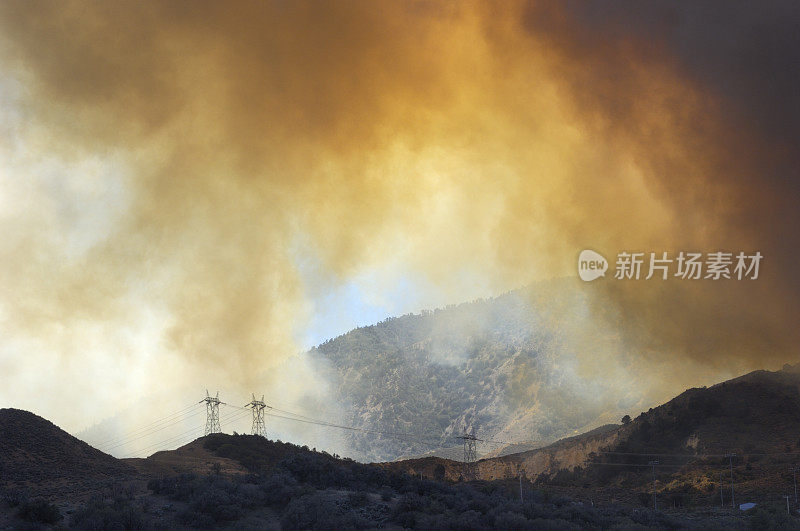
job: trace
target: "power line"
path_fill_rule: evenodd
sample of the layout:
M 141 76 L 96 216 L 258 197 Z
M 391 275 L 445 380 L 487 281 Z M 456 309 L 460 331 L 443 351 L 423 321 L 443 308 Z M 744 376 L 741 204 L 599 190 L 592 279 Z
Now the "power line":
M 268 413 L 265 414 L 273 417 L 278 418 L 311 424 L 348 430 L 380 435 L 387 437 L 410 441 L 425 445 L 432 445 L 429 443 L 413 435 L 390 432 L 386 432 L 368 429 L 323 422 L 290 417 Z
M 134 437 L 129 437 L 122 442 L 107 448 L 109 450 L 129 444 L 145 437 L 151 436 L 155 433 L 171 427 L 176 426 L 180 423 L 197 416 L 203 411 L 200 410 L 190 414 L 175 418 L 171 423 L 157 428 L 144 433 L 138 434 Z M 190 433 L 199 430 L 199 428 L 192 428 L 178 435 L 149 445 L 139 449 L 138 452 L 143 452 L 171 441 L 181 438 Z M 246 416 L 237 412 L 234 416 L 227 420 L 227 422 L 234 422 L 240 420 Z M 199 404 L 195 404 L 190 407 L 195 407 Z
M 289 412 L 287 414 L 295 415 L 300 418 L 290 417 L 269 412 L 263 413 L 271 417 L 311 424 L 348 430 L 380 435 L 387 437 L 401 439 L 425 445 L 430 445 L 430 443 L 416 435 L 404 433 L 383 431 L 344 425 L 319 420 Z M 246 410 L 248 409 L 229 404 L 225 404 L 229 407 Z M 441 441 L 441 438 L 436 438 L 437 441 Z
M 96 443 L 100 446 L 105 446 L 128 438 L 141 432 L 150 430 L 151 429 L 162 423 L 171 421 L 175 417 L 181 417 L 192 409 L 197 407 L 198 404 L 193 404 L 179 411 L 172 413 L 147 424 L 141 425 L 121 435 L 116 435 Z
M 539 443 L 544 441 L 538 440 L 531 440 L 515 442 L 502 441 L 494 439 L 488 439 L 476 438 L 475 441 L 482 442 L 491 444 L 514 445 L 522 445 L 526 444 Z
M 180 422 L 183 422 L 191 418 L 198 416 L 203 411 L 198 411 L 184 417 L 179 417 L 170 423 L 156 428 L 149 431 L 138 434 L 135 436 L 125 438 L 114 444 L 106 447 L 107 450 L 112 450 L 121 446 L 125 446 L 135 441 L 152 435 L 158 432 L 176 425 Z
M 155 448 L 171 442 L 185 438 L 189 434 L 197 433 L 199 438 L 202 426 L 196 426 L 182 433 L 152 444 L 140 449 L 139 452 L 145 452 L 153 448 Z M 230 423 L 240 420 L 246 417 L 246 414 L 237 412 L 231 418 L 226 421 Z
M 202 428 L 201 426 L 196 426 L 188 430 L 179 434 L 163 440 L 156 443 L 151 444 L 140 449 L 139 450 L 140 453 L 146 453 L 151 450 L 184 438 L 190 434 L 195 434 L 195 433 L 199 435 Z
M 657 468 L 679 468 L 685 466 L 685 464 L 657 464 L 621 463 L 615 463 L 593 462 L 587 462 L 585 466 L 616 466 L 631 467 L 646 468 L 650 468 L 654 466 Z
M 265 405 L 271 411 L 263 413 L 271 417 L 317 425 L 385 436 L 386 437 L 409 441 L 436 448 L 440 448 L 443 436 L 421 439 L 419 435 L 397 432 L 391 432 L 351 426 L 321 420 L 287 410 Z M 536 440 L 532 441 L 516 442 L 503 441 L 487 438 L 482 438 L 474 437 L 476 442 L 491 444 L 508 445 L 527 444 L 541 442 Z M 247 409 L 236 405 L 223 403 L 223 405 L 239 409 Z M 273 412 L 283 413 L 292 417 L 278 415 Z
M 668 457 L 687 457 L 691 458 L 706 457 L 724 457 L 726 454 L 673 454 L 652 452 L 648 453 L 642 452 L 626 452 L 604 451 L 592 452 L 599 455 L 613 455 L 636 456 Z
M 267 406 L 263 399 L 259 402 L 254 399 L 245 407 L 225 403 L 219 400 L 218 393 L 213 397 L 206 390 L 206 397 L 198 403 L 205 403 L 207 415 L 205 434 L 221 432 L 218 405 L 224 405 L 231 408 L 254 415 L 254 430 L 263 434 L 263 415 L 286 420 L 394 438 L 436 448 L 442 448 L 442 443 L 448 437 L 444 435 L 427 437 L 423 435 L 379 430 L 341 424 L 325 421 L 283 409 Z M 148 424 L 143 425 L 124 436 L 110 439 L 114 444 L 106 448 L 112 449 L 125 445 L 163 430 L 198 415 L 201 411 L 191 412 L 197 403 Z M 649 457 L 672 457 L 693 460 L 705 458 L 730 458 L 730 467 L 732 471 L 732 454 L 693 454 L 652 452 L 597 451 L 594 455 Z M 586 466 L 670 467 L 680 467 L 689 464 L 669 464 L 648 462 L 648 464 L 587 462 Z M 476 443 L 515 445 L 536 443 L 542 441 L 503 441 L 491 438 L 480 438 L 471 433 L 469 439 L 470 446 Z M 738 456 L 800 456 L 800 452 L 776 452 L 774 453 L 758 453 L 734 454 Z M 241 420 L 245 416 L 236 414 L 228 422 Z M 163 441 L 144 448 L 162 445 Z M 455 439 L 465 439 L 462 435 Z M 181 437 L 180 435 L 166 441 Z M 257 415 L 261 415 L 260 422 Z

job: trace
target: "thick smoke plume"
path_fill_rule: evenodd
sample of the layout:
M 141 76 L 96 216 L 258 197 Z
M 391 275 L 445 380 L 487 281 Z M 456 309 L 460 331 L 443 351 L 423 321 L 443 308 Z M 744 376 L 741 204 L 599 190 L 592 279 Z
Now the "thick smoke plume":
M 464 279 L 479 279 L 498 292 L 544 278 L 573 274 L 578 251 L 762 251 L 762 278 L 749 284 L 730 282 L 605 283 L 590 286 L 598 315 L 616 323 L 636 355 L 713 367 L 753 368 L 790 360 L 796 351 L 798 208 L 800 113 L 797 100 L 800 8 L 797 3 L 550 2 L 92 2 L 6 1 L 0 4 L 2 131 L 0 178 L 3 194 L 0 289 L 3 329 L 15 331 L 0 360 L 4 373 L 28 386 L 32 366 L 54 365 L 87 383 L 102 377 L 108 386 L 155 385 L 151 370 L 192 379 L 219 374 L 246 384 L 296 351 L 295 335 L 310 311 L 307 294 L 316 282 L 338 282 L 369 270 L 400 270 L 452 291 L 454 300 L 464 298 Z M 306 259 L 320 264 L 320 279 L 305 278 L 299 270 Z

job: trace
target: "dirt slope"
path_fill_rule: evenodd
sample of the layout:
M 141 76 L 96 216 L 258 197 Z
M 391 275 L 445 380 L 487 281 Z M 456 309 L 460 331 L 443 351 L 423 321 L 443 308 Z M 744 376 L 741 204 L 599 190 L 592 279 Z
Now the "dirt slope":
M 64 496 L 80 497 L 135 477 L 136 472 L 134 468 L 70 435 L 52 423 L 30 412 L 14 409 L 0 409 L 0 489 L 11 491 L 21 489 L 26 492 L 53 498 Z
M 238 463 L 231 459 L 216 456 L 204 447 L 204 438 L 199 438 L 194 441 L 174 450 L 160 451 L 146 458 L 133 458 L 121 460 L 133 467 L 144 475 L 156 477 L 172 475 L 178 473 L 192 472 L 201 475 L 207 474 L 217 471 L 224 474 L 244 474 L 248 472 Z

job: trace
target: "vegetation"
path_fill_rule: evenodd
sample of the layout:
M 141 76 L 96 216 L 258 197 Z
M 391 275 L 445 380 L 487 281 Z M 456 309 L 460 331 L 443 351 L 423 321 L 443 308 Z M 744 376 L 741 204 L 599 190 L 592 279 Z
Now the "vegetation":
M 30 501 L 26 501 L 21 504 L 18 511 L 18 516 L 24 520 L 35 523 L 50 524 L 56 524 L 61 518 L 58 508 L 44 500 L 40 499 Z
M 248 511 L 264 507 L 272 508 L 284 529 L 367 529 L 383 524 L 419 529 L 578 529 L 636 525 L 662 529 L 683 527 L 680 521 L 660 513 L 611 507 L 599 509 L 584 506 L 562 497 L 551 498 L 543 493 L 526 502 L 521 502 L 511 486 L 498 482 L 473 484 L 449 484 L 409 477 L 366 473 L 353 476 L 349 470 L 334 474 L 323 455 L 284 463 L 269 475 L 252 475 L 230 480 L 214 476 L 201 477 L 186 475 L 150 482 L 153 492 L 188 504 L 177 516 L 179 524 L 194 527 L 211 527 L 236 521 Z M 343 496 L 341 488 L 346 485 L 350 490 Z M 392 484 L 379 486 L 384 479 Z M 373 494 L 381 489 L 384 495 Z
M 761 506 L 747 515 L 725 512 L 701 519 L 672 515 L 650 509 L 651 497 L 643 492 L 639 508 L 614 503 L 595 507 L 555 493 L 550 486 L 526 484 L 521 501 L 518 481 L 445 482 L 409 475 L 387 467 L 359 463 L 288 443 L 272 442 L 258 436 L 217 434 L 204 439 L 204 444 L 215 456 L 233 459 L 249 468 L 250 474 L 228 475 L 212 470 L 206 475 L 189 473 L 153 478 L 147 484 L 148 493 L 136 492 L 123 483 L 90 499 L 85 505 L 72 512 L 66 523 L 70 528 L 89 530 L 112 529 L 234 528 L 255 529 L 280 526 L 285 529 L 372 529 L 377 527 L 427 529 L 676 529 L 695 527 L 726 529 L 796 529 L 796 519 L 785 512 L 785 506 L 777 503 Z M 5 491 L 1 501 L 15 510 L 24 526 L 54 525 L 62 520 L 57 507 L 42 500 L 29 501 L 21 491 Z M 673 498 L 663 491 L 659 493 L 660 504 L 679 507 L 685 492 L 675 491 Z
M 144 514 L 140 507 L 133 504 L 131 499 L 118 497 L 112 501 L 107 502 L 98 497 L 94 497 L 83 507 L 74 513 L 70 521 L 71 528 L 89 531 L 111 529 L 137 530 L 150 529 L 156 527 L 152 521 Z
M 576 347 L 572 342 L 575 328 L 587 331 L 591 325 L 580 320 L 585 295 L 566 282 L 553 281 L 486 300 L 480 300 L 426 312 L 388 319 L 371 326 L 362 327 L 324 343 L 310 352 L 312 360 L 318 360 L 335 393 L 337 402 L 345 405 L 353 413 L 339 420 L 350 425 L 389 432 L 408 432 L 410 425 L 426 442 L 351 433 L 348 443 L 361 461 L 382 461 L 429 452 L 434 441 L 427 440 L 441 435 L 440 446 L 452 445 L 452 435 L 460 433 L 465 424 L 477 426 L 484 433 L 498 433 L 512 423 L 531 440 L 556 440 L 595 422 L 602 414 L 619 410 L 619 390 L 607 389 L 608 399 L 570 384 L 569 368 L 560 361 L 574 356 Z
M 364 529 L 379 526 L 399 526 L 420 529 L 525 529 L 682 528 L 687 522 L 658 512 L 614 505 L 601 508 L 590 507 L 544 490 L 528 491 L 525 501 L 520 501 L 517 482 L 500 482 L 446 483 L 395 472 L 389 469 L 342 459 L 287 443 L 271 442 L 256 436 L 219 434 L 206 439 L 206 447 L 217 455 L 235 459 L 255 472 L 245 476 L 227 477 L 216 474 L 205 476 L 186 474 L 151 480 L 148 487 L 153 493 L 184 505 L 176 517 L 179 524 L 194 527 L 210 527 L 234 523 L 253 511 L 269 510 L 285 529 Z

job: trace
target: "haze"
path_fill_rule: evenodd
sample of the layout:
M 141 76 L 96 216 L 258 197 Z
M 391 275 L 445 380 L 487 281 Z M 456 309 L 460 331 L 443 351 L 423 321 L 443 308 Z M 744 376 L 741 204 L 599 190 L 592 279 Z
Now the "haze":
M 542 280 L 575 275 L 575 261 L 581 249 L 661 251 L 760 251 L 765 257 L 759 281 L 748 283 L 591 284 L 591 307 L 610 310 L 632 354 L 659 371 L 652 380 L 631 383 L 665 396 L 751 369 L 776 367 L 797 357 L 799 105 L 796 97 L 800 56 L 797 2 L 748 3 L 530 2 L 63 2 L 6 0 L 0 4 L 0 264 L 0 404 L 32 410 L 69 430 L 78 430 L 143 400 L 142 418 L 199 400 L 204 389 L 221 388 L 249 400 L 249 392 L 271 393 L 287 402 L 325 396 L 324 381 L 297 354 L 330 336 L 384 317 L 492 295 Z M 612 379 L 587 358 L 575 378 Z

